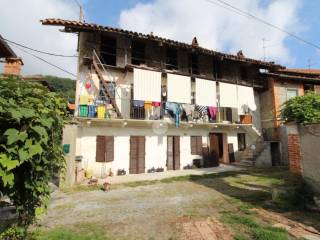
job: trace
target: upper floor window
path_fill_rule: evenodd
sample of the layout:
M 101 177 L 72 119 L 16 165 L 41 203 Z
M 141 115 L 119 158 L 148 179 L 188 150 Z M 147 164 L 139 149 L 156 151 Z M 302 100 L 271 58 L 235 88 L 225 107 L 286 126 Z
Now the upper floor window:
M 298 93 L 298 89 L 291 88 L 293 89 L 287 88 L 287 100 L 291 100 L 290 99 L 298 96 L 299 94 Z
M 101 39 L 100 52 L 103 63 L 109 65 L 116 66 L 117 48 L 117 42 L 115 38 L 104 36 L 102 36 Z
M 194 54 L 191 54 L 190 61 L 190 73 L 197 75 L 200 73 L 199 70 L 199 60 L 198 55 Z
M 145 43 L 137 41 L 133 41 L 132 44 L 131 53 L 132 61 L 131 61 L 133 65 L 139 65 L 144 64 L 146 63 L 145 54 Z
M 177 50 L 172 48 L 168 48 L 166 51 L 166 63 L 165 65 L 166 69 L 171 70 L 178 70 L 178 55 Z
M 216 78 L 222 78 L 222 72 L 221 61 L 217 60 L 214 60 L 213 63 L 213 76 Z
M 246 67 L 241 67 L 240 72 L 242 81 L 243 80 L 247 80 L 248 78 L 248 72 Z

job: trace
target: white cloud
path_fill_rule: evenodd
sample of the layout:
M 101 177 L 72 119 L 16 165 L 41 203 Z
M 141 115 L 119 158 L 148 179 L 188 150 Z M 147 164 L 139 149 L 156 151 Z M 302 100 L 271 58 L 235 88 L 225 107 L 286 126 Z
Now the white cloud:
M 76 55 L 77 39 L 76 35 L 60 32 L 58 27 L 43 26 L 40 22 L 41 19 L 52 17 L 56 17 L 68 19 L 78 19 L 78 9 L 73 1 L 63 0 L 9 0 L 0 0 L 1 11 L 0 18 L 0 34 L 7 39 L 20 43 L 33 48 L 45 51 L 67 55 Z M 24 63 L 23 74 L 47 74 L 75 78 L 42 62 L 32 57 L 13 47 L 12 47 L 16 54 L 23 58 Z M 67 58 L 53 57 L 35 53 L 37 55 L 73 73 L 76 73 L 77 58 Z
M 153 32 L 157 35 L 172 39 L 191 43 L 193 37 L 196 36 L 200 45 L 209 48 L 220 51 L 229 52 L 234 54 L 241 49 L 247 57 L 259 59 L 263 59 L 263 49 L 262 38 L 266 39 L 265 45 L 270 47 L 266 48 L 267 60 L 274 60 L 283 64 L 292 64 L 294 60 L 285 42 L 286 35 L 274 29 L 264 25 L 252 19 L 247 18 L 213 4 L 205 0 L 156 0 L 151 3 L 139 3 L 133 8 L 122 11 L 119 20 L 119 25 L 124 28 L 141 32 L 148 33 Z M 264 0 L 228 0 L 227 2 L 237 7 L 276 25 L 281 28 L 291 31 L 301 30 L 297 13 L 302 0 L 275 0 L 267 2 Z

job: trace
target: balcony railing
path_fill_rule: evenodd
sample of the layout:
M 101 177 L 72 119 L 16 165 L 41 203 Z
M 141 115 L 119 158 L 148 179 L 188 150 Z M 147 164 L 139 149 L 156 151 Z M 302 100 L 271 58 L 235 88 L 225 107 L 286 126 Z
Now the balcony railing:
M 148 102 L 125 99 L 115 99 L 120 111 L 121 111 L 122 119 L 145 120 L 170 120 L 179 126 L 180 122 L 201 123 L 227 123 L 248 124 L 252 124 L 252 115 L 239 115 L 232 113 L 232 109 L 222 108 L 211 108 L 189 104 L 180 104 L 168 102 L 164 102 L 160 103 L 156 102 Z M 79 117 L 86 118 L 113 119 L 119 119 L 119 118 L 112 105 L 110 100 L 97 100 L 87 105 L 79 105 Z

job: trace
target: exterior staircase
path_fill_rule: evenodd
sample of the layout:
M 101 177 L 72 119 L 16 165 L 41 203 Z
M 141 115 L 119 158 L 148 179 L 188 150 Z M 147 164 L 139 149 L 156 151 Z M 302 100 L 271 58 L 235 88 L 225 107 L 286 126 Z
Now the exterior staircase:
M 93 55 L 93 68 L 97 74 L 100 83 L 101 89 L 104 93 L 106 98 L 110 100 L 112 106 L 118 117 L 118 118 L 122 118 L 121 112 L 120 111 L 116 103 L 115 97 L 109 86 L 107 85 L 107 81 L 105 80 L 103 72 L 104 73 L 106 73 L 106 70 L 103 65 L 96 52 L 94 50 Z
M 256 160 L 262 158 L 266 159 L 271 157 L 270 156 L 270 143 L 268 142 L 263 141 L 262 137 L 258 138 L 256 142 L 255 142 L 249 146 L 243 151 L 239 152 L 238 159 L 234 164 L 234 165 L 246 167 L 252 167 L 256 165 Z

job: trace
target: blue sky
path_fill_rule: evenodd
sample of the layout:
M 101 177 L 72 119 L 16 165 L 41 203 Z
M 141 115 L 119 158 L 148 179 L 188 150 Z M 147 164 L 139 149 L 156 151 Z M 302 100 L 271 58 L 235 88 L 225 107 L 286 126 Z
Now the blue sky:
M 137 3 L 152 3 L 152 0 L 107 0 L 109 1 L 101 0 L 91 0 L 84 4 L 87 21 L 99 23 L 104 25 L 119 26 L 119 19 L 121 11 L 133 8 Z M 302 0 L 297 8 L 297 15 L 300 24 L 295 29 L 294 25 L 291 30 L 297 32 L 295 33 L 308 40 L 319 45 L 320 45 L 320 28 L 319 24 L 320 20 L 319 13 L 320 5 L 320 1 Z M 309 58 L 312 65 L 311 68 L 320 68 L 320 51 L 310 46 L 300 42 L 291 37 L 286 37 L 284 41 L 294 58 L 294 62 L 285 63 L 288 67 L 305 68 L 307 67 Z M 266 54 L 276 51 L 275 47 L 278 43 L 268 41 L 268 34 L 266 34 Z M 259 2 L 260 7 L 264 7 L 273 1 L 267 0 L 263 0 Z M 231 13 L 231 17 L 239 18 L 235 13 Z M 228 51 L 228 46 L 224 46 L 226 47 L 218 50 Z M 211 8 L 218 8 L 220 7 L 212 5 Z M 162 35 L 158 31 L 156 35 Z M 265 26 L 261 25 L 263 27 L 269 30 Z M 267 60 L 273 60 L 272 58 Z M 229 0 L 230 3 L 233 2 Z

